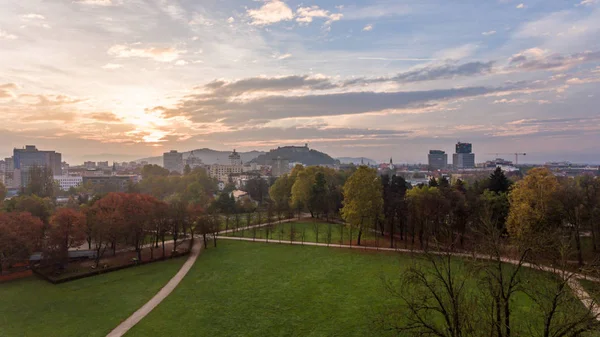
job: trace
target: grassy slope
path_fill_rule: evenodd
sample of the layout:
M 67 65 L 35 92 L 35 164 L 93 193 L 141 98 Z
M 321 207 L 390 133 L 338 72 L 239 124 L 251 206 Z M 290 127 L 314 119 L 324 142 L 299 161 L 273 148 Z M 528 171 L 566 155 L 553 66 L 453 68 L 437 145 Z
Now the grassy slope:
M 177 272 L 185 260 L 185 257 L 128 269 L 57 285 L 53 285 L 33 277 L 0 285 L 0 336 L 45 336 L 104 336 L 158 292 L 161 287 Z
M 179 336 L 385 336 L 390 334 L 375 322 L 388 314 L 390 306 L 396 308 L 398 301 L 390 297 L 384 286 L 383 278 L 396 279 L 399 271 L 407 267 L 410 261 L 407 255 L 388 254 L 380 252 L 365 252 L 331 248 L 253 243 L 221 240 L 217 249 L 211 248 L 204 252 L 188 275 L 170 297 L 134 328 L 126 336 L 174 335 Z M 515 296 L 515 325 L 524 327 L 531 302 L 523 295 Z
M 317 232 L 315 229 L 315 223 L 308 221 L 292 222 L 278 224 L 274 224 L 269 231 L 269 239 L 276 241 L 290 241 L 290 235 L 293 226 L 295 234 L 292 241 L 317 242 Z M 349 244 L 351 236 L 354 243 L 357 239 L 358 235 L 358 231 L 349 227 L 338 224 L 332 224 L 316 222 L 316 229 L 318 229 L 318 242 L 323 243 L 327 243 L 327 234 L 330 227 L 331 229 L 331 244 L 341 244 L 343 234 L 343 244 Z M 259 239 L 266 239 L 267 228 L 262 227 L 260 228 L 252 229 L 228 234 L 229 236 L 244 237 L 250 238 L 255 237 Z M 372 245 L 376 239 L 375 232 L 365 231 L 362 235 L 362 240 L 369 240 Z M 385 246 L 388 241 L 380 237 L 381 242 L 381 246 Z

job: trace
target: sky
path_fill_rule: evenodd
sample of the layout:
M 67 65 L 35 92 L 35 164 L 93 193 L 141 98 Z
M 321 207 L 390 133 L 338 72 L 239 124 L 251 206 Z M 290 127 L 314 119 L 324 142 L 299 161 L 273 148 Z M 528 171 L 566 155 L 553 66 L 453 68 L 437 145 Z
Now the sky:
M 33 144 L 44 150 L 57 150 L 73 165 L 88 160 L 127 160 L 162 154 L 172 149 L 267 150 L 279 146 L 305 144 L 336 157 L 351 156 L 406 163 L 426 162 L 428 149 L 440 149 L 452 154 L 456 141 L 471 142 L 478 162 L 498 156 L 513 159 L 508 153 L 523 152 L 528 156 L 519 162 L 570 161 L 600 163 L 600 0 L 420 0 L 315 0 L 311 1 L 253 0 L 0 0 L 0 157 L 10 156 L 13 148 Z

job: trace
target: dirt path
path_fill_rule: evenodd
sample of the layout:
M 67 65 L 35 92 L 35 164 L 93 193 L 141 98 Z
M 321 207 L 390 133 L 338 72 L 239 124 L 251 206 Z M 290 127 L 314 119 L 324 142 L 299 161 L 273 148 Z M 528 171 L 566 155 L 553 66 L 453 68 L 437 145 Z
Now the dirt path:
M 197 259 L 202 249 L 202 240 L 197 239 L 192 248 L 191 254 L 178 272 L 154 297 L 108 334 L 107 337 L 121 337 L 134 326 L 145 317 L 169 295 L 174 290 L 189 271 Z
M 395 252 L 408 253 L 415 253 L 419 254 L 425 252 L 421 250 L 413 250 L 397 248 L 388 248 L 363 246 L 319 243 L 311 242 L 270 240 L 236 237 L 221 236 L 222 239 L 257 242 L 279 244 L 287 244 L 326 247 L 365 250 L 374 250 Z M 569 279 L 568 284 L 578 299 L 583 303 L 586 308 L 591 308 L 592 313 L 600 322 L 600 305 L 594 302 L 591 297 L 580 284 L 579 279 L 585 279 L 596 282 L 600 281 L 599 279 L 580 274 L 568 274 Z M 565 273 L 561 270 L 546 266 L 539 266 L 528 263 L 523 263 L 524 267 L 550 272 L 558 275 L 564 277 Z M 489 256 L 481 254 L 457 253 L 452 253 L 453 256 L 466 258 L 489 259 Z M 502 262 L 510 264 L 517 265 L 519 261 L 507 258 L 502 258 Z M 443 252 L 429 252 L 436 255 L 446 254 Z

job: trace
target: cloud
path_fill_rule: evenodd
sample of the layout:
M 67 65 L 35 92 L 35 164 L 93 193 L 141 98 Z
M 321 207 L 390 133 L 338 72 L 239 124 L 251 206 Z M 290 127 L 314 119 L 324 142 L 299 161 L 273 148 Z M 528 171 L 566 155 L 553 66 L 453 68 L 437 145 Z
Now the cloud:
M 411 13 L 412 9 L 407 5 L 389 3 L 384 4 L 377 4 L 363 7 L 355 6 L 345 6 L 339 9 L 344 16 L 344 20 L 360 20 L 375 19 L 383 17 L 398 16 L 406 15 Z
M 9 33 L 0 29 L 0 39 L 9 40 L 15 40 L 19 38 L 15 35 Z
M 342 92 L 322 94 L 311 94 L 286 96 L 281 95 L 258 96 L 246 99 L 237 99 L 241 94 L 259 90 L 282 90 L 294 88 L 299 88 L 305 79 L 280 78 L 278 83 L 271 79 L 251 79 L 235 82 L 234 87 L 227 88 L 227 84 L 221 81 L 207 84 L 206 89 L 213 88 L 214 92 L 210 94 L 204 93 L 187 96 L 173 108 L 161 108 L 163 115 L 170 118 L 178 116 L 185 116 L 198 123 L 220 123 L 224 125 L 243 125 L 259 120 L 264 121 L 291 118 L 307 118 L 346 115 L 353 115 L 391 110 L 419 110 L 425 107 L 432 107 L 445 101 L 493 94 L 511 92 L 522 88 L 517 86 L 497 88 L 489 87 L 467 87 L 463 88 L 417 91 L 385 92 Z
M 257 92 L 278 92 L 292 90 L 318 90 L 332 88 L 334 87 L 328 78 L 322 77 L 311 77 L 307 75 L 302 76 L 292 75 L 294 76 L 274 77 L 259 77 L 249 78 L 231 82 L 219 81 L 212 81 L 202 88 L 211 92 L 215 96 L 237 96 L 243 94 Z
M 5 84 L 0 84 L 0 99 L 7 98 L 14 98 L 15 96 L 13 92 L 13 91 L 17 89 L 17 85 L 14 83 L 7 83 Z
M 261 26 L 268 25 L 283 21 L 288 21 L 294 19 L 294 14 L 292 10 L 284 2 L 277 0 L 271 0 L 266 2 L 263 6 L 258 9 L 253 9 L 247 10 L 247 13 L 252 20 L 251 24 Z
M 30 14 L 21 15 L 21 18 L 25 19 L 40 20 L 45 20 L 45 17 L 43 15 L 32 13 L 28 13 Z
M 231 24 L 235 22 L 235 18 L 231 17 L 230 16 L 227 20 L 227 23 Z
M 191 20 L 189 22 L 190 25 L 195 26 L 193 25 L 205 26 L 209 27 L 214 25 L 214 23 L 203 15 L 199 13 L 194 13 Z
M 483 32 L 482 35 L 486 36 L 490 36 L 496 34 L 496 31 L 494 30 L 490 30 L 492 31 Z
M 115 5 L 117 4 L 111 0 L 75 0 L 74 3 L 86 5 L 106 6 L 110 6 Z
M 287 53 L 285 54 L 274 54 L 273 57 L 279 60 L 282 60 L 287 59 L 293 56 L 291 55 L 293 54 Z
M 419 67 L 396 75 L 391 77 L 369 78 L 360 78 L 349 80 L 344 83 L 345 86 L 360 84 L 365 84 L 385 82 L 394 82 L 405 83 L 457 78 L 458 77 L 482 75 L 492 73 L 493 69 L 494 61 L 484 62 L 475 61 L 461 64 L 452 63 L 438 64 L 431 64 L 423 67 Z
M 22 118 L 21 117 L 21 121 L 26 122 L 36 122 L 34 123 L 43 122 L 71 122 L 75 119 L 76 115 L 72 112 L 54 111 L 47 111 L 41 114 L 37 113 L 26 116 Z
M 522 9 L 525 8 L 525 5 L 522 3 L 521 3 L 515 7 L 518 9 Z
M 599 2 L 597 1 L 599 0 L 583 0 L 576 6 L 591 6 Z
M 114 114 L 115 113 L 109 112 L 100 112 L 98 113 L 93 113 L 88 116 L 88 117 L 97 121 L 106 122 L 120 122 L 123 120 Z
M 111 70 L 123 68 L 123 65 L 119 64 L 108 63 L 103 66 L 102 65 L 102 69 L 106 69 Z
M 365 26 L 362 30 L 363 31 L 371 31 L 373 29 L 373 25 L 369 24 Z
M 112 56 L 120 58 L 129 58 L 134 57 L 147 58 L 152 59 L 159 62 L 170 62 L 174 61 L 178 59 L 180 55 L 186 52 L 185 50 L 179 50 L 173 47 L 163 48 L 156 47 L 144 48 L 131 47 L 126 45 L 115 45 L 109 48 L 107 53 Z
M 445 49 L 434 53 L 434 57 L 438 59 L 445 60 L 458 60 L 469 57 L 471 55 L 479 48 L 477 44 L 468 43 L 470 44 L 465 44 L 457 47 Z
M 188 62 L 184 60 L 177 60 L 175 63 L 175 65 L 179 66 L 183 66 L 188 64 Z
M 542 70 L 563 71 L 578 65 L 587 63 L 600 61 L 600 51 L 593 52 L 589 51 L 571 54 L 572 55 L 549 54 L 549 52 L 538 48 L 532 48 L 514 55 L 509 60 L 508 69 L 512 69 L 533 71 Z
M 313 6 L 309 7 L 300 7 L 296 12 L 296 22 L 303 23 L 307 24 L 312 22 L 314 18 L 322 18 L 327 19 L 326 24 L 330 24 L 335 21 L 339 21 L 343 16 L 343 14 L 335 13 L 333 14 L 326 10 L 322 9 L 318 6 Z

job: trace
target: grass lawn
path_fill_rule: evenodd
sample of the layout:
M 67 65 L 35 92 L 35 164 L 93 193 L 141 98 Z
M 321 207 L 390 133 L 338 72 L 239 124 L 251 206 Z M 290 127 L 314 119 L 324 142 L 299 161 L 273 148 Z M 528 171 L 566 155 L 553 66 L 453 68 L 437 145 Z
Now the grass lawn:
M 589 293 L 590 297 L 594 299 L 597 303 L 600 303 L 600 284 L 587 280 L 583 279 L 579 280 L 579 281 L 582 287 Z
M 408 255 L 390 253 L 358 251 L 323 247 L 297 246 L 220 240 L 216 249 L 211 247 L 202 254 L 188 275 L 169 297 L 126 335 L 129 336 L 350 336 L 388 336 L 395 335 L 381 326 L 378 321 L 385 317 L 390 317 L 391 310 L 402 318 L 398 299 L 390 295 L 384 285 L 384 279 L 397 280 L 399 274 L 410 265 L 411 261 Z M 527 332 L 526 327 L 532 320 L 532 301 L 523 294 L 519 294 L 514 297 L 516 335 Z M 527 271 L 527 276 L 538 277 L 534 272 Z M 457 259 L 456 263 L 463 265 L 463 261 Z M 471 291 L 478 289 L 474 283 Z M 550 282 L 546 276 L 542 282 Z
M 57 285 L 53 285 L 33 277 L 0 284 L 0 336 L 26 336 L 30 337 L 39 336 L 47 337 L 56 336 L 104 336 L 157 293 L 179 269 L 186 258 L 184 257 L 127 269 Z
M 270 229 L 263 227 L 248 230 L 232 232 L 225 235 L 232 236 L 262 239 L 266 239 L 268 230 L 269 240 L 278 241 L 298 241 L 327 243 L 329 230 L 331 230 L 330 244 L 350 244 L 350 239 L 354 245 L 358 238 L 358 230 L 349 226 L 332 223 L 305 221 L 295 221 L 278 224 L 273 224 Z M 361 238 L 361 242 L 369 246 L 389 246 L 389 241 L 372 231 L 364 231 Z M 292 228 L 294 234 L 292 235 Z

